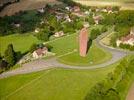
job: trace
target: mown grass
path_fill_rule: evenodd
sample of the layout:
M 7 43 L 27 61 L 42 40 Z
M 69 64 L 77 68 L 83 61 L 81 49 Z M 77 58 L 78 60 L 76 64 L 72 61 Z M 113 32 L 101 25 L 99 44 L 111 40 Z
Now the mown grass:
M 0 80 L 0 99 L 3 100 L 3 99 L 10 100 L 33 100 L 83 100 L 85 96 L 91 87 L 97 83 L 97 82 L 102 80 L 106 77 L 107 73 L 111 72 L 114 68 L 114 66 L 117 64 L 109 66 L 106 68 L 91 70 L 76 70 L 58 69 L 60 68 L 54 69 L 28 74 L 15 76 Z
M 31 45 L 35 43 L 39 43 L 40 42 L 37 38 L 30 34 L 14 34 L 12 35 L 4 36 L 0 37 L 0 53 L 3 54 L 4 54 L 5 49 L 7 48 L 8 44 L 11 44 L 12 43 L 14 47 L 15 51 L 21 51 L 19 52 L 24 53 L 28 51 Z
M 84 58 L 80 56 L 79 55 L 79 33 L 74 33 L 76 34 L 70 34 L 72 35 L 62 37 L 54 41 L 46 43 L 48 44 L 46 45 L 50 45 L 52 47 L 51 51 L 55 53 L 56 53 L 57 56 L 61 56 L 62 56 L 62 57 L 59 57 L 58 61 L 62 62 L 63 63 L 71 65 L 84 66 L 93 65 L 97 64 L 102 63 L 110 59 L 111 59 L 111 54 L 108 52 L 96 46 L 95 41 L 92 45 L 88 52 L 87 56 Z M 97 28 L 101 29 L 102 26 L 98 26 L 100 25 L 96 26 L 91 26 L 91 28 L 89 30 L 89 34 L 90 36 L 90 31 L 95 28 Z M 74 52 L 72 51 L 76 50 L 78 51 L 64 56 L 63 57 L 62 55 L 66 54 L 70 52 Z
M 79 51 L 75 52 L 71 54 L 60 57 L 59 57 L 58 61 L 59 61 L 65 64 L 71 65 L 82 66 L 86 66 L 95 65 L 101 63 L 102 63 L 108 60 L 112 57 L 110 53 L 105 51 L 104 50 L 97 47 L 95 43 L 94 42 L 88 52 L 86 57 L 81 57 L 79 53 Z

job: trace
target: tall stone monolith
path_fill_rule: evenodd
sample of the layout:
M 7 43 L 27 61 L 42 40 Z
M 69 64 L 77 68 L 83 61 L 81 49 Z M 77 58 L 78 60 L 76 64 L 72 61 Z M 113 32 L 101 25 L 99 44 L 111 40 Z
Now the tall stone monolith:
M 79 48 L 80 56 L 85 57 L 87 53 L 88 43 L 88 29 L 86 28 L 82 28 L 79 35 Z

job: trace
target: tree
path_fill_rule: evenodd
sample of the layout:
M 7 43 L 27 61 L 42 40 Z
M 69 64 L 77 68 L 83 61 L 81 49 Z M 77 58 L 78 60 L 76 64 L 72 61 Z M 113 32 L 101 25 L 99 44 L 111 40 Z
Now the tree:
M 40 32 L 36 35 L 39 40 L 48 41 L 49 40 L 50 32 L 48 28 L 44 29 L 44 30 Z
M 14 65 L 16 61 L 15 52 L 13 48 L 13 45 L 11 44 L 10 43 L 5 51 L 5 53 L 4 58 L 7 63 L 8 63 L 8 67 L 10 67 Z
M 37 44 L 32 44 L 32 46 L 31 46 L 29 51 L 32 53 L 37 49 Z
M 91 29 L 90 38 L 92 40 L 96 39 L 99 34 L 100 36 L 100 30 L 98 29 L 93 29 L 92 31 Z

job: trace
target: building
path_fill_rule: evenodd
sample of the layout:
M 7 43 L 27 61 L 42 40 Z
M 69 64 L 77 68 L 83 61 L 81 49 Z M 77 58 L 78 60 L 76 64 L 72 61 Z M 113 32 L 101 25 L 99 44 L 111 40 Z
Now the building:
M 90 26 L 88 22 L 84 22 L 83 26 L 86 28 L 89 28 Z
M 74 12 L 80 12 L 81 10 L 79 6 L 74 6 L 73 9 Z
M 60 37 L 64 35 L 64 32 L 62 31 L 58 31 L 60 32 L 56 32 L 54 35 L 54 37 Z
M 44 8 L 39 8 L 37 11 L 40 13 L 44 13 L 45 12 Z
M 39 33 L 40 31 L 39 27 L 38 29 L 37 27 L 35 30 L 35 33 Z
M 88 45 L 88 32 L 87 28 L 82 28 L 81 32 L 80 30 L 79 39 L 79 46 L 80 56 L 85 57 L 87 53 Z
M 96 16 L 93 15 L 93 18 L 96 25 L 98 25 L 102 18 L 100 15 Z
M 37 59 L 42 57 L 47 54 L 48 50 L 47 47 L 42 47 L 44 48 L 40 48 L 36 50 L 32 53 L 34 59 L 35 57 Z
M 122 37 L 116 41 L 116 45 L 119 46 L 120 46 L 121 42 L 123 44 L 127 44 L 133 46 L 134 46 L 134 28 L 132 28 L 130 32 L 130 34 L 126 35 L 128 36 Z

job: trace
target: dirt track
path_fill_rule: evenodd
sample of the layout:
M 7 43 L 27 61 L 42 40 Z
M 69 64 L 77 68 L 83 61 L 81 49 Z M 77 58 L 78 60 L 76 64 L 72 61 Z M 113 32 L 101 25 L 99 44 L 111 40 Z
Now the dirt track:
M 44 7 L 47 3 L 60 3 L 58 1 L 54 0 L 20 0 L 20 2 L 12 4 L 6 7 L 0 12 L 0 16 L 3 16 L 8 15 L 9 16 L 15 14 L 16 12 L 28 10 L 37 9 Z

